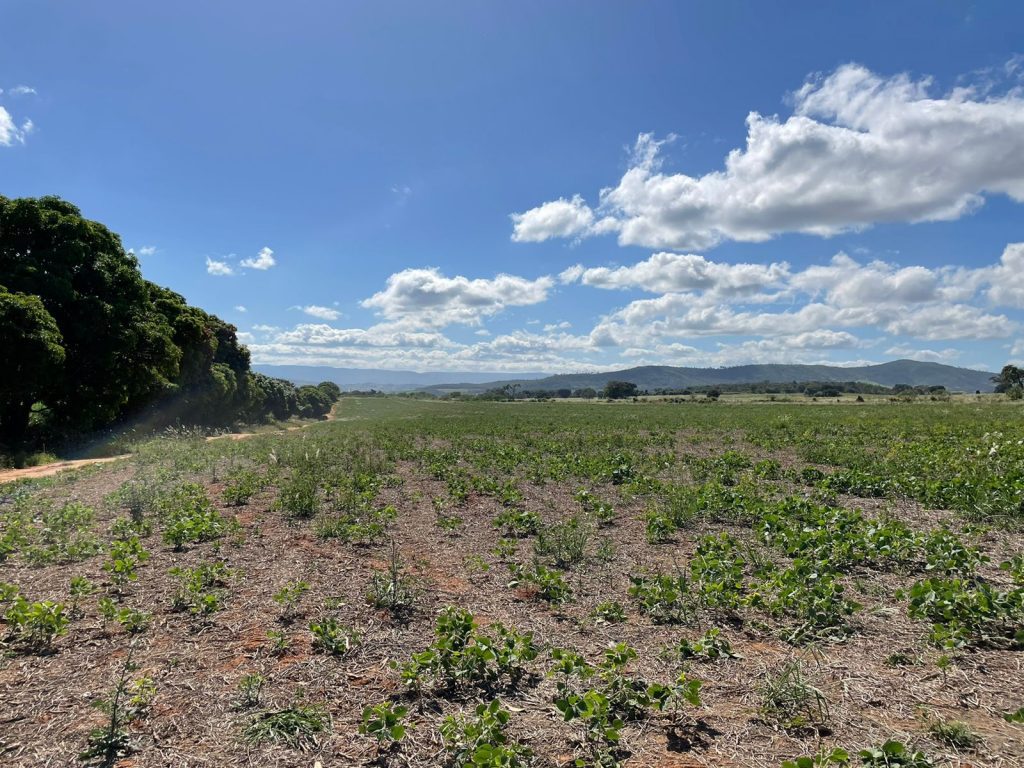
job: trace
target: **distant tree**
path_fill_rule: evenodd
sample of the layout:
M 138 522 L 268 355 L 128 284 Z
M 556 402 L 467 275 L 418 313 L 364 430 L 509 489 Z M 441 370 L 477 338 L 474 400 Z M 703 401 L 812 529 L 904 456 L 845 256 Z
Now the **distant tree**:
M 1024 388 L 1024 370 L 1012 364 L 1008 364 L 1003 367 L 1000 373 L 990 379 L 995 385 L 995 392 L 1000 393 L 1008 392 L 1014 389 L 1020 389 Z
M 587 387 L 576 390 L 575 395 L 578 397 L 585 399 L 595 399 L 598 395 L 597 391 L 593 388 L 589 387 Z
M 636 384 L 630 382 L 611 380 L 606 383 L 604 390 L 604 397 L 611 399 L 618 399 L 631 398 L 637 394 L 638 388 Z
M 341 389 L 335 382 L 329 381 L 324 381 L 316 386 L 328 397 L 329 397 L 332 403 L 336 402 L 341 396 Z
M 568 388 L 561 388 L 557 390 L 556 394 L 558 398 L 569 398 L 572 394 L 572 390 Z
M 57 377 L 65 358 L 61 335 L 56 323 L 37 296 L 9 292 L 0 285 L 0 404 L 0 442 L 12 446 L 21 444 L 28 426 L 32 406 L 45 391 L 47 383 Z

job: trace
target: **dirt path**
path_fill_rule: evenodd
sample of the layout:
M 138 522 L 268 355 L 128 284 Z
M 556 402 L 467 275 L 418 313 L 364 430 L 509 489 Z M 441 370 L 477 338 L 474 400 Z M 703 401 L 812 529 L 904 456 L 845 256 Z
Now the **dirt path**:
M 66 460 L 24 468 L 7 470 L 0 470 L 0 485 L 22 479 L 48 477 L 64 471 L 97 464 L 102 464 L 130 458 L 133 454 L 123 454 L 109 457 L 75 460 Z M 321 422 L 317 421 L 309 424 L 289 427 L 272 432 L 254 433 L 230 433 L 211 436 L 205 438 L 207 442 L 226 439 L 231 440 L 244 440 L 262 434 L 273 434 L 277 432 L 287 432 L 300 430 Z M 333 408 L 325 419 L 329 421 L 335 420 L 335 412 Z

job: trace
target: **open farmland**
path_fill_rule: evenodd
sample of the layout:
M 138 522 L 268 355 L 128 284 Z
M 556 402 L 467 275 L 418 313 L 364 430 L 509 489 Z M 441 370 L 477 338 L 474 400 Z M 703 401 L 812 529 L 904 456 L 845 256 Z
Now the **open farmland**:
M 121 462 L 0 486 L 0 594 L 4 643 L 0 669 L 0 764 L 16 766 L 219 766 L 478 765 L 775 766 L 802 756 L 818 756 L 817 765 L 857 765 L 1011 766 L 1024 764 L 1024 409 L 1007 402 L 823 404 L 447 402 L 343 398 L 331 423 L 245 440 L 156 439 Z

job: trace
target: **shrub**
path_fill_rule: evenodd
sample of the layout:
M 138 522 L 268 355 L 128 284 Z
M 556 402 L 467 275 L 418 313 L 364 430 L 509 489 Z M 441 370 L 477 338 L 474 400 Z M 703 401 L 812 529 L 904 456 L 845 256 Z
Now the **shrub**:
M 119 590 L 129 582 L 136 580 L 138 567 L 149 559 L 149 554 L 143 547 L 137 536 L 126 539 L 117 539 L 111 543 L 108 560 L 103 564 L 103 569 L 108 572 L 114 586 Z

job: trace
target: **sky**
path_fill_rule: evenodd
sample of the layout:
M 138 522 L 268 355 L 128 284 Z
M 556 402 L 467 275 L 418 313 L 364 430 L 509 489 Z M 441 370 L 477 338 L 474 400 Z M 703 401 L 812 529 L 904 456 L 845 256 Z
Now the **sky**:
M 145 276 L 237 326 L 256 363 L 420 370 L 574 372 L 647 365 L 719 366 L 761 362 L 857 364 L 907 358 L 993 370 L 1024 357 L 1024 5 L 1018 2 L 549 2 L 189 2 L 0 0 L 0 194 L 11 198 L 59 194 L 116 232 L 139 259 Z

